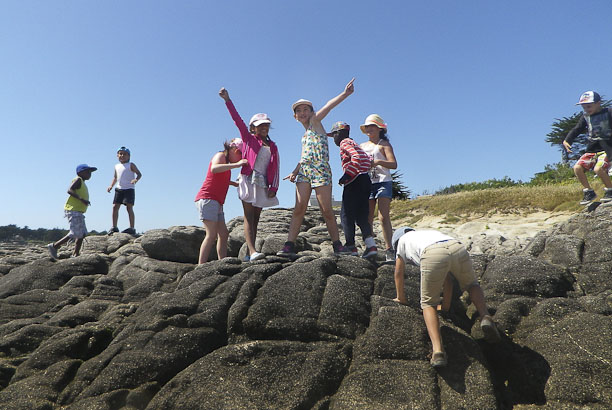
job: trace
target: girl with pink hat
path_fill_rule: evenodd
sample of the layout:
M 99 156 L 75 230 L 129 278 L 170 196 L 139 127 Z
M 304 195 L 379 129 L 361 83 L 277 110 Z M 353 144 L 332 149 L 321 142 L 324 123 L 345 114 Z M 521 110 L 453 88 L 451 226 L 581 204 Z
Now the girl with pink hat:
M 216 239 L 218 260 L 224 258 L 227 253 L 227 245 L 229 234 L 224 218 L 223 205 L 230 185 L 238 186 L 235 182 L 231 181 L 231 169 L 240 167 L 247 163 L 247 159 L 242 159 L 241 147 L 242 142 L 238 137 L 229 142 L 224 142 L 224 150 L 216 153 L 210 161 L 205 179 L 195 198 L 195 202 L 206 231 L 206 235 L 201 245 L 198 264 L 206 263 Z
M 395 258 L 391 243 L 392 235 L 392 227 L 390 219 L 390 205 L 392 197 L 392 179 L 390 169 L 397 169 L 397 162 L 387 134 L 387 125 L 378 114 L 370 114 L 360 127 L 361 131 L 368 136 L 369 140 L 359 145 L 372 159 L 372 167 L 370 172 L 370 176 L 372 184 L 370 196 L 370 205 L 369 222 L 373 226 L 374 215 L 377 204 L 378 206 L 378 216 L 381 225 L 386 246 L 385 256 L 387 261 L 393 261 Z
M 255 133 L 251 133 L 238 113 L 225 88 L 221 88 L 219 95 L 223 99 L 230 114 L 240 132 L 242 140 L 242 156 L 246 161 L 241 170 L 239 177 L 238 193 L 243 205 L 244 215 L 244 226 L 245 240 L 248 247 L 249 260 L 254 261 L 266 257 L 263 253 L 256 251 L 255 244 L 258 224 L 262 208 L 278 205 L 279 201 L 276 196 L 279 184 L 279 166 L 280 160 L 277 146 L 270 138 L 268 134 L 270 129 L 271 120 L 266 113 L 259 113 L 252 116 L 249 126 Z

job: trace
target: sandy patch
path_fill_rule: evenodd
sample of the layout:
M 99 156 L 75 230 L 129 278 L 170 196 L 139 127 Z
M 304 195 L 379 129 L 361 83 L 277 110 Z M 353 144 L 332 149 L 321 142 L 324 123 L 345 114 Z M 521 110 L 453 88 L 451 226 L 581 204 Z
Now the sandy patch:
M 447 222 L 445 216 L 426 216 L 411 226 L 418 229 L 435 229 L 453 235 L 458 238 L 469 238 L 481 234 L 498 234 L 507 238 L 517 238 L 522 239 L 533 238 L 539 231 L 551 229 L 554 225 L 565 221 L 575 214 L 575 212 L 554 212 L 538 211 L 538 212 L 519 214 L 495 214 L 488 216 L 480 216 L 468 217 L 455 222 Z M 392 226 L 397 227 L 406 225 L 406 221 L 394 221 Z

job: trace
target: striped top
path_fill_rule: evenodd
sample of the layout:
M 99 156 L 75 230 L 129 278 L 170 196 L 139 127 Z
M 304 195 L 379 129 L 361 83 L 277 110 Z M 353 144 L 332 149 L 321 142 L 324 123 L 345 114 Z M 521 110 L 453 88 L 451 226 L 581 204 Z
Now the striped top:
M 369 156 L 355 141 L 350 138 L 345 138 L 340 143 L 340 153 L 343 171 L 348 175 L 355 178 L 358 175 L 369 171 L 371 164 L 371 160 Z

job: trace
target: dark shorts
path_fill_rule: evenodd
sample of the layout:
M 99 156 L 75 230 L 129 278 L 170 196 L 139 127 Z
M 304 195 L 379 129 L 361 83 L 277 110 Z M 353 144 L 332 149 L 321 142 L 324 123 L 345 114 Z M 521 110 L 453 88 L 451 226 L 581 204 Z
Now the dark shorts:
M 115 194 L 113 204 L 134 205 L 135 199 L 135 189 L 115 189 Z

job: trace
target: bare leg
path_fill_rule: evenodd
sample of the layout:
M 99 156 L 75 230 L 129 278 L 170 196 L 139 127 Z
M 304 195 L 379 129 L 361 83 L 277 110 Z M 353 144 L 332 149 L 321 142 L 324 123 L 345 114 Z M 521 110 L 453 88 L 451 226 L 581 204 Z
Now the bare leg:
M 335 216 L 333 211 L 331 198 L 332 194 L 332 189 L 331 185 L 325 185 L 318 187 L 314 188 L 321 212 L 326 224 L 328 231 L 333 242 L 338 241 L 339 239 L 339 234 Z
M 439 325 L 439 321 L 437 313 L 435 307 L 427 307 L 423 309 L 423 314 L 426 326 L 432 345 L 433 352 L 437 352 L 444 351 L 442 344 L 442 340 Z
M 256 225 L 255 222 L 255 214 L 257 209 L 261 212 L 261 208 L 255 208 L 252 204 L 243 201 L 242 203 L 244 212 L 244 230 L 245 238 L 249 251 L 249 255 L 250 255 L 256 252 L 255 247 Z
M 253 228 L 253 242 L 256 243 L 256 238 L 258 230 L 258 225 L 260 217 L 262 210 L 262 208 L 257 207 L 253 207 L 254 209 Z
M 217 221 L 204 220 L 204 226 L 206 230 L 206 235 L 202 243 L 200 248 L 199 259 L 198 263 L 201 264 L 207 262 L 210 252 L 215 242 L 217 235 Z
M 607 170 L 601 167 L 596 166 L 594 170 L 594 171 L 599 177 L 606 188 L 612 188 L 612 181 L 609 176 Z
M 293 242 L 295 241 L 299 233 L 308 204 L 312 189 L 310 184 L 306 182 L 298 182 L 296 185 L 296 200 L 288 236 L 288 241 Z
M 118 221 L 118 215 L 121 204 L 113 204 L 112 213 L 112 227 L 117 227 Z
M 127 204 L 126 207 L 129 219 L 130 227 L 131 228 L 133 229 L 135 225 L 135 217 L 133 209 L 133 204 Z
M 56 250 L 58 249 L 63 245 L 69 241 L 71 237 L 69 233 L 62 238 L 54 243 L 53 242 L 53 246 Z
M 378 198 L 378 214 L 381 225 L 386 246 L 387 250 L 392 247 L 391 241 L 392 239 L 392 225 L 390 219 L 390 208 L 391 198 Z
M 468 291 L 472 302 L 478 311 L 481 318 L 489 314 L 489 312 L 485 302 L 484 295 L 482 289 L 479 285 L 475 285 L 470 287 Z
M 573 168 L 575 174 L 578 180 L 583 186 L 583 187 L 588 189 L 592 189 L 590 185 L 586 176 L 585 170 L 581 165 L 577 164 L 575 164 Z
M 374 228 L 374 224 L 373 226 L 375 212 L 376 210 L 376 200 L 374 199 L 370 199 L 369 202 L 369 210 L 368 221 L 369 223 L 373 230 Z
M 217 251 L 218 259 L 221 260 L 227 256 L 227 245 L 229 236 L 229 232 L 226 225 L 224 220 L 217 222 L 217 233 L 218 237 L 217 244 Z
M 75 246 L 73 254 L 73 256 L 79 256 L 83 241 L 84 238 L 79 238 L 75 240 Z

